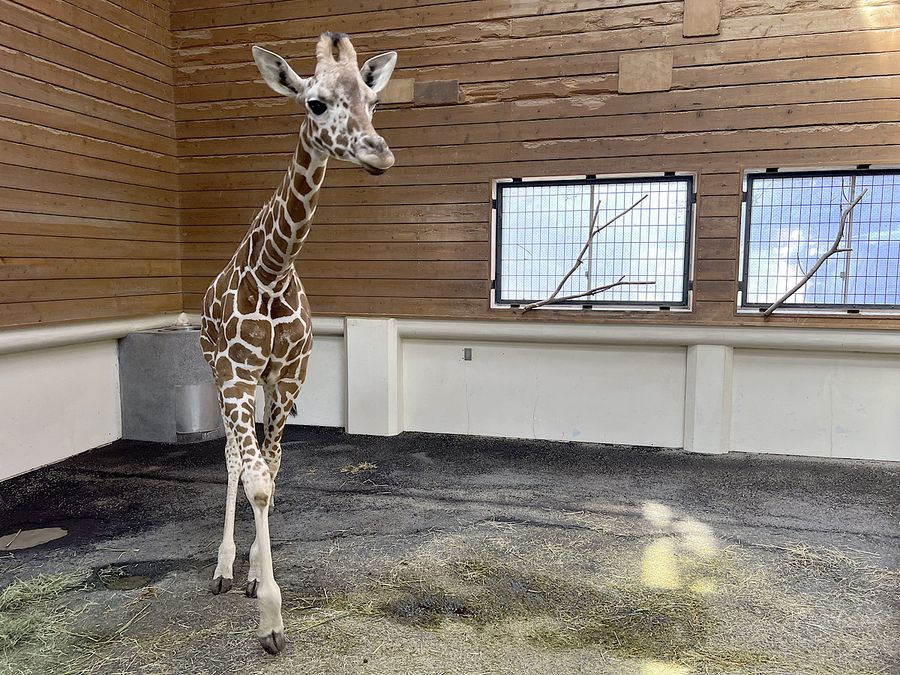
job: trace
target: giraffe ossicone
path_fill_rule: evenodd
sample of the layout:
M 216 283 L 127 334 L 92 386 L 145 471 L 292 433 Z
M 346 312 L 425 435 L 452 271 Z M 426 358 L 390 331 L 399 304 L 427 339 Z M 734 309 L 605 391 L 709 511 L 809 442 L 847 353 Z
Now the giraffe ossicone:
M 232 258 L 211 284 L 203 299 L 200 343 L 217 385 L 226 433 L 227 491 L 224 530 L 211 587 L 213 593 L 228 592 L 233 583 L 235 501 L 240 480 L 254 513 L 256 535 L 251 550 L 246 595 L 258 598 L 260 617 L 258 636 L 265 651 L 277 655 L 285 646 L 280 590 L 274 579 L 268 518 L 281 459 L 281 437 L 305 378 L 312 344 L 311 309 L 293 264 L 307 236 L 329 158 L 351 162 L 377 176 L 394 165 L 393 153 L 371 124 L 378 93 L 387 85 L 397 60 L 395 51 L 370 58 L 360 69 L 355 51 L 347 34 L 324 33 L 316 46 L 317 63 L 313 76 L 300 78 L 282 57 L 255 45 L 251 53 L 266 83 L 275 91 L 297 101 L 306 111 L 293 157 L 279 188 L 257 214 Z M 264 437 L 260 446 L 255 427 L 255 391 L 260 384 L 265 394 Z

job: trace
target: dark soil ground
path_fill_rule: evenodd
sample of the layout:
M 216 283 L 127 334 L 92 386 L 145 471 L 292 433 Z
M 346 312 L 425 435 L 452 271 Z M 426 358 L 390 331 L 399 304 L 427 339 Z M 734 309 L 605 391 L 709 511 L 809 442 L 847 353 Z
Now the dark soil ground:
M 900 673 L 898 494 L 900 466 L 888 463 L 810 460 L 748 455 L 702 456 L 673 451 L 406 433 L 394 438 L 350 436 L 338 431 L 292 427 L 287 436 L 271 525 L 276 574 L 283 592 L 288 648 L 278 658 L 264 654 L 255 638 L 255 602 L 242 594 L 252 530 L 252 512 L 239 494 L 235 588 L 223 597 L 207 592 L 221 535 L 225 482 L 222 441 L 186 446 L 120 442 L 0 484 L 0 537 L 37 528 L 64 527 L 68 535 L 19 551 L 0 545 L 0 659 L 0 673 L 610 673 L 683 675 L 689 673 Z

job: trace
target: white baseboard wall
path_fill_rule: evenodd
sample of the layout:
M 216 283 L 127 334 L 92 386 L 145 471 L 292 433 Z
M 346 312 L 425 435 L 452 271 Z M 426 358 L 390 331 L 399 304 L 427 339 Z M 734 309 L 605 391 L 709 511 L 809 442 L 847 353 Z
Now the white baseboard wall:
M 347 370 L 348 426 L 355 433 L 389 435 L 383 419 L 399 419 L 398 431 L 419 431 L 686 448 L 690 451 L 712 453 L 735 451 L 900 461 L 900 331 L 623 326 L 375 319 L 347 319 L 345 341 L 355 348 Z M 380 330 L 397 332 L 397 342 L 364 339 Z M 370 359 L 378 368 L 353 368 L 361 359 Z M 463 358 L 467 348 L 472 360 Z
M 123 319 L 77 322 L 62 324 L 0 330 L 0 400 L 2 404 L 0 420 L 0 481 L 109 443 L 121 437 L 121 413 L 119 391 L 117 340 L 130 332 L 161 327 L 175 323 L 181 316 L 175 313 Z
M 0 481 L 111 442 L 121 437 L 117 341 L 107 340 L 0 355 L 0 397 L 3 401 L 0 434 Z
M 347 428 L 351 433 L 381 435 L 417 431 L 686 448 L 697 453 L 739 451 L 900 461 L 900 332 L 791 329 L 622 326 L 315 317 L 315 343 L 308 376 L 293 423 Z M 0 331 L 0 396 L 4 403 L 0 427 L 0 480 L 111 442 L 121 436 L 116 339 L 132 331 L 174 324 L 177 314 L 152 317 Z

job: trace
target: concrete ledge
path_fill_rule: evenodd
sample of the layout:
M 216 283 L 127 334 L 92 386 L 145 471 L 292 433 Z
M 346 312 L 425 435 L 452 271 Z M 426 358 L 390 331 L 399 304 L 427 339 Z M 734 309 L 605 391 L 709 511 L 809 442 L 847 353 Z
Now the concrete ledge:
M 341 317 L 319 316 L 314 315 L 312 319 L 313 323 L 313 334 L 316 336 L 343 336 L 345 333 L 345 318 Z
M 744 348 L 879 353 L 900 353 L 900 331 L 791 328 L 663 326 L 586 324 L 435 320 L 411 320 L 397 319 L 401 339 L 463 340 L 573 344 L 617 344 L 669 346 L 716 345 Z M 161 327 L 185 320 L 196 325 L 200 320 L 199 313 L 173 313 L 152 316 L 0 330 L 0 354 L 30 351 L 53 347 L 119 338 L 131 332 Z M 345 335 L 345 317 L 313 316 L 314 335 L 341 336 Z
M 163 327 L 177 323 L 182 316 L 187 316 L 182 313 L 170 313 L 145 317 L 137 317 L 122 319 L 90 321 L 57 325 L 35 326 L 0 330 L 0 354 L 34 351 L 48 348 L 101 341 L 121 338 L 131 332 Z
M 719 327 L 628 325 L 547 324 L 514 322 L 423 320 L 398 320 L 401 339 L 463 340 L 571 344 L 603 344 L 671 346 L 716 345 L 744 348 L 879 353 L 900 353 L 900 331 L 791 328 Z

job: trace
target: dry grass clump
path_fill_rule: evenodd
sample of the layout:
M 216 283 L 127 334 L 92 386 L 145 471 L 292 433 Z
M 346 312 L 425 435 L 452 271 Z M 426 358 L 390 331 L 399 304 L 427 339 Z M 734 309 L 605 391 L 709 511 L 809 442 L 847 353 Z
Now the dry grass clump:
M 353 465 L 348 465 L 341 468 L 339 472 L 350 475 L 357 475 L 364 472 L 372 471 L 378 468 L 376 464 L 366 461 Z
M 66 591 L 80 586 L 87 577 L 87 573 L 82 571 L 52 574 L 43 574 L 27 580 L 16 580 L 0 591 L 0 614 L 15 610 L 22 611 L 37 603 L 53 599 Z
M 853 550 L 842 550 L 831 547 L 815 547 L 802 543 L 797 543 L 780 548 L 786 555 L 786 561 L 788 565 L 808 576 L 834 581 L 847 591 L 864 594 L 882 592 L 897 592 L 900 588 L 900 571 L 883 569 L 873 565 L 873 558 L 877 558 L 876 554 Z
M 69 573 L 45 574 L 26 580 L 16 580 L 0 591 L 0 648 L 4 653 L 20 644 L 36 640 L 45 641 L 54 637 L 58 633 L 65 613 L 49 603 L 63 593 L 82 585 L 87 576 L 86 572 L 73 572 Z
M 9 672 L 44 672 L 53 654 L 59 653 L 59 644 L 67 640 L 66 629 L 73 614 L 71 610 L 58 606 L 55 601 L 62 593 L 82 586 L 88 575 L 85 571 L 64 573 L 44 574 L 28 579 L 17 579 L 0 591 L 0 662 L 6 663 Z
M 481 539 L 440 536 L 392 564 L 361 587 L 324 596 L 314 604 L 360 618 L 370 616 L 433 633 L 436 640 L 462 632 L 479 635 L 478 641 L 513 643 L 522 640 L 539 650 L 588 650 L 616 659 L 646 663 L 663 663 L 694 673 L 763 673 L 856 674 L 876 672 L 898 645 L 890 636 L 886 617 L 871 609 L 897 588 L 897 573 L 880 570 L 851 553 L 800 545 L 763 557 L 745 546 L 699 547 L 680 541 L 665 548 L 678 575 L 647 577 L 647 564 L 666 537 L 643 537 L 626 542 L 619 538 L 612 558 L 598 544 L 598 533 L 541 541 L 541 534 L 510 527 Z M 869 589 L 871 598 L 847 589 Z M 798 584 L 792 578 L 799 574 L 810 582 Z M 678 584 L 654 587 L 650 580 Z

